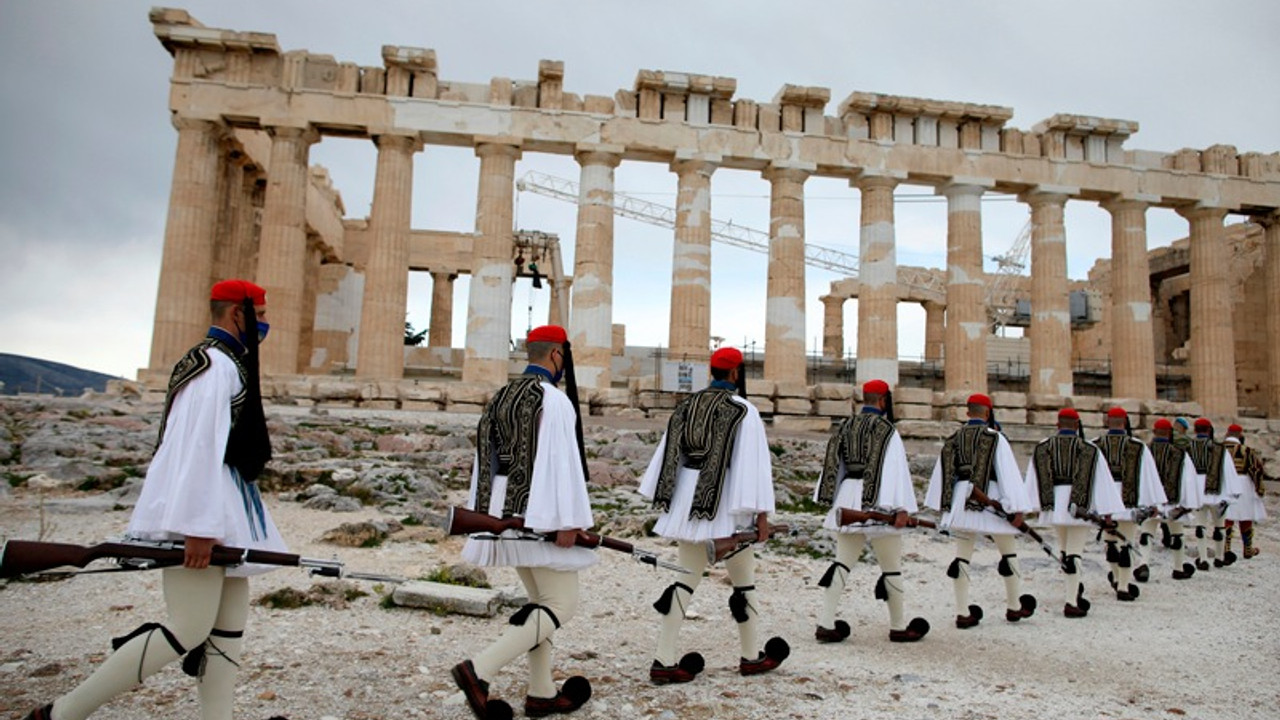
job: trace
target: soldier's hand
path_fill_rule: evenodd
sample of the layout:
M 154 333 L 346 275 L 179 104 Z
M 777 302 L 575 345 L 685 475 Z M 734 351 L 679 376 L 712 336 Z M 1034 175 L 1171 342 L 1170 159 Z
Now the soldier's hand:
M 905 510 L 898 510 L 895 514 L 893 525 L 894 528 L 899 529 L 906 527 L 909 517 Z
M 1009 520 L 1010 524 L 1016 528 L 1021 527 L 1024 523 L 1024 517 L 1023 513 L 1019 512 L 1012 515 Z
M 183 567 L 190 569 L 203 569 L 209 567 L 213 545 L 217 544 L 215 539 L 186 536 L 184 540 L 184 554 Z
M 573 529 L 557 531 L 554 543 L 557 547 L 566 548 L 574 547 L 579 530 Z

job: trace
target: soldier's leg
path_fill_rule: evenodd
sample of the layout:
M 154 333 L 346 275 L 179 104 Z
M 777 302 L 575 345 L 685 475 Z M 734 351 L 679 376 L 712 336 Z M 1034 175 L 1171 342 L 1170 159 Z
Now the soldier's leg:
M 1235 522 L 1227 518 L 1224 523 L 1225 529 L 1224 552 L 1230 552 L 1233 544 L 1235 528 Z
M 754 575 L 756 560 L 753 550 L 749 548 L 726 561 L 725 567 L 734 588 L 729 600 L 729 606 L 734 619 L 738 624 L 741 653 L 743 659 L 755 659 L 760 649 L 758 642 L 758 606 L 756 602 L 755 579 Z
M 525 586 L 530 601 L 516 612 L 509 621 L 510 627 L 493 643 L 471 660 L 476 676 L 482 680 L 490 678 L 506 665 L 519 656 L 529 652 L 552 635 L 562 624 L 569 621 L 576 612 L 578 603 L 578 577 L 576 571 L 558 571 L 540 567 L 536 568 L 517 568 L 518 575 Z
M 876 588 L 876 598 L 887 601 L 890 617 L 890 640 L 894 642 L 913 642 L 923 638 L 930 629 L 928 622 L 918 617 L 906 623 L 903 611 L 905 588 L 901 570 L 902 538 L 901 534 L 888 534 L 872 539 L 871 543 L 882 572 Z
M 1064 564 L 1064 614 L 1068 617 L 1083 617 L 1088 613 L 1089 603 L 1083 597 L 1083 584 L 1081 579 L 1082 567 L 1082 553 L 1090 528 L 1073 526 L 1057 526 L 1057 534 Z
M 818 623 L 819 631 L 826 629 L 835 629 L 847 637 L 847 633 L 837 626 L 836 615 L 842 594 L 847 584 L 850 570 L 860 557 L 866 542 L 865 536 L 860 533 L 845 533 L 837 532 L 835 559 L 818 583 L 825 588 L 823 598 L 823 606 Z
M 1198 544 L 1196 567 L 1200 570 L 1207 570 L 1209 566 L 1209 556 L 1210 530 L 1213 526 L 1214 522 L 1212 510 L 1208 507 L 1202 507 L 1195 514 L 1196 523 L 1195 534 Z
M 1227 554 L 1226 549 L 1226 522 L 1224 514 L 1215 506 L 1208 509 L 1213 526 L 1212 537 L 1215 548 L 1215 558 L 1214 563 L 1215 567 L 1222 567 L 1233 564 L 1236 559 L 1235 553 Z
M 977 625 L 982 616 L 981 609 L 976 606 L 977 612 L 972 611 L 969 600 L 970 575 L 969 571 L 971 558 L 975 547 L 976 539 L 971 533 L 955 533 L 955 557 L 947 570 L 947 575 L 952 578 L 956 612 L 956 624 L 958 628 L 965 629 Z
M 1241 537 L 1243 546 L 1243 558 L 1251 558 L 1259 554 L 1259 550 L 1254 545 L 1254 521 L 1241 521 L 1240 524 Z
M 1122 601 L 1129 601 L 1137 598 L 1139 591 L 1137 585 L 1132 582 L 1134 575 L 1134 568 L 1142 561 L 1139 555 L 1135 560 L 1136 546 L 1132 549 L 1117 542 L 1117 548 L 1118 558 L 1115 573 L 1117 598 Z M 1129 521 L 1120 521 L 1117 525 L 1117 530 L 1122 537 L 1132 540 L 1135 536 L 1138 528 L 1136 523 Z
M 1006 591 L 1006 619 L 1012 623 L 1033 615 L 1038 603 L 1033 595 L 1021 593 L 1021 570 L 1016 551 L 1017 547 L 1017 536 L 996 534 L 991 537 L 1001 555 L 1001 559 L 998 565 L 998 572 L 1003 578 Z
M 249 584 L 247 578 L 227 578 L 223 584 L 221 601 L 216 619 L 208 637 L 200 648 L 189 654 L 188 661 L 184 661 L 184 671 L 197 673 L 199 680 L 198 690 L 202 720 L 231 720 L 235 683 L 242 655 L 243 637 L 247 619 L 249 600 Z
M 672 584 L 667 587 L 654 606 L 663 617 L 661 623 L 655 661 L 664 666 L 672 666 L 676 664 L 677 641 L 691 598 L 701 581 L 708 561 L 705 545 L 698 543 L 679 542 L 678 557 L 679 564 L 689 570 L 689 574 L 678 574 Z
M 1185 529 L 1182 523 L 1176 520 L 1168 520 L 1167 524 L 1170 530 L 1170 547 L 1173 552 L 1173 566 L 1172 575 L 1173 579 L 1189 579 L 1195 571 L 1195 566 L 1187 561 L 1184 533 Z
M 83 720 L 99 707 L 117 695 L 139 684 L 146 678 L 180 657 L 207 638 L 218 614 L 226 569 L 210 567 L 202 570 L 171 568 L 163 570 L 163 587 L 168 616 L 166 624 L 150 623 L 139 627 L 132 635 L 117 639 L 121 643 L 93 674 L 70 693 L 54 702 L 54 716 L 60 720 Z

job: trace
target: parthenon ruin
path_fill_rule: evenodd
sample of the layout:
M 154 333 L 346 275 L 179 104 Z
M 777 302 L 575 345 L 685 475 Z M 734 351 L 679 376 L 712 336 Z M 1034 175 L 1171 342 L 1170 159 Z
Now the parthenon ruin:
M 288 385 L 353 364 L 357 382 L 397 384 L 405 375 L 404 325 L 409 271 L 430 271 L 434 282 L 429 352 L 448 358 L 454 278 L 471 275 L 461 376 L 463 387 L 497 387 L 511 371 L 509 336 L 516 248 L 539 242 L 541 256 L 560 264 L 557 237 L 519 240 L 513 227 L 514 166 L 524 153 L 570 155 L 580 164 L 580 193 L 572 268 L 546 274 L 552 285 L 552 320 L 568 324 L 581 384 L 605 404 L 625 403 L 613 377 L 614 171 L 623 161 L 665 163 L 678 178 L 668 347 L 673 355 L 705 359 L 710 347 L 710 205 L 715 172 L 721 168 L 758 172 L 771 186 L 764 381 L 806 399 L 805 301 L 805 181 L 814 176 L 844 179 L 861 192 L 860 275 L 826 292 L 825 355 L 839 358 L 843 300 L 857 294 L 858 324 L 856 378 L 898 381 L 897 303 L 902 299 L 925 304 L 930 350 L 943 363 L 946 393 L 988 390 L 988 337 L 980 200 L 989 192 L 1014 195 L 1031 209 L 1029 398 L 1060 398 L 1074 395 L 1064 212 L 1067 202 L 1097 203 L 1112 216 L 1104 324 L 1085 340 L 1111 348 L 1110 397 L 1155 402 L 1157 345 L 1171 354 L 1167 312 L 1153 306 L 1153 274 L 1147 243 L 1146 214 L 1149 208 L 1174 208 L 1189 224 L 1182 287 L 1157 298 L 1183 297 L 1185 346 L 1192 398 L 1209 416 L 1235 416 L 1241 404 L 1240 380 L 1247 377 L 1249 405 L 1280 418 L 1280 153 L 1240 152 L 1230 144 L 1160 153 L 1126 147 L 1139 123 L 1059 113 L 1027 130 L 1008 126 L 1012 108 L 852 91 L 828 114 L 830 89 L 785 84 L 768 103 L 737 97 L 734 78 L 641 69 L 633 85 L 606 96 L 566 92 L 564 64 L 544 59 L 534 79 L 470 83 L 441 79 L 433 50 L 384 45 L 382 67 L 365 67 L 303 50 L 281 51 L 273 34 L 206 28 L 181 9 L 154 9 L 150 17 L 156 36 L 173 57 L 170 106 L 178 138 L 149 366 L 139 376 L 158 380 L 207 326 L 206 289 L 213 278 L 234 275 L 256 278 L 271 298 L 272 340 L 263 346 L 263 370 L 288 395 Z M 411 228 L 412 157 L 427 144 L 473 148 L 481 167 L 474 234 Z M 894 189 L 903 185 L 924 186 L 947 198 L 947 264 L 940 287 L 918 297 L 904 292 L 895 248 Z M 309 163 L 309 147 L 325 136 L 369 138 L 378 149 L 372 208 L 368 219 L 349 219 L 324 170 Z M 1254 338 L 1247 372 L 1238 368 L 1232 257 L 1224 222 L 1229 214 L 1246 218 L 1261 273 L 1247 290 Z M 406 395 L 383 391 L 382 400 L 403 401 Z

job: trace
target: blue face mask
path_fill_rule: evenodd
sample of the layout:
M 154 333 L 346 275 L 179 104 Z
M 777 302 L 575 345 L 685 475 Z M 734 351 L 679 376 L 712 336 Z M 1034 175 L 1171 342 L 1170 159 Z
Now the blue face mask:
M 563 353 L 562 355 L 561 363 L 558 370 L 553 373 L 551 381 L 553 385 L 558 385 L 563 378 L 564 374 Z
M 259 343 L 265 340 L 269 331 L 269 323 L 264 321 L 257 321 L 256 323 Z

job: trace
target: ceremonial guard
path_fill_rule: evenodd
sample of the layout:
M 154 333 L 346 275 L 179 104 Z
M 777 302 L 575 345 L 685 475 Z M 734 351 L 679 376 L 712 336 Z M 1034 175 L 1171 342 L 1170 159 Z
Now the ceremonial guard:
M 1139 586 L 1130 582 L 1131 578 L 1144 583 L 1149 579 L 1149 570 L 1138 547 L 1131 543 L 1137 536 L 1139 522 L 1155 515 L 1159 507 L 1167 504 L 1167 498 L 1153 457 L 1145 444 L 1132 437 L 1127 412 L 1117 405 L 1107 411 L 1107 431 L 1096 442 L 1116 483 L 1125 509 L 1111 516 L 1117 524 L 1115 531 L 1106 535 L 1106 558 L 1111 568 L 1108 577 L 1119 601 L 1130 602 L 1139 597 Z
M 1212 540 L 1214 544 L 1214 557 L 1213 566 L 1219 568 L 1235 563 L 1236 557 L 1234 553 L 1226 554 L 1225 541 L 1225 512 L 1222 504 L 1229 505 L 1241 497 L 1244 484 L 1236 472 L 1235 465 L 1224 444 L 1215 440 L 1213 424 L 1206 418 L 1199 418 L 1194 423 L 1195 436 L 1191 440 L 1187 451 L 1196 472 L 1201 478 L 1203 490 L 1202 507 L 1196 515 L 1196 535 L 1198 542 L 1198 558 L 1195 566 L 1202 571 L 1209 569 L 1209 543 L 1205 541 L 1208 530 L 1212 528 Z
M 656 535 L 678 542 L 679 564 L 691 571 L 663 591 L 653 606 L 662 616 L 656 655 L 650 669 L 650 680 L 657 684 L 682 683 L 692 681 L 704 668 L 705 659 L 694 651 L 677 659 L 677 642 L 687 609 L 709 562 L 708 541 L 729 537 L 744 528 L 755 528 L 758 542 L 768 539 L 768 514 L 775 510 L 771 462 L 764 425 L 756 408 L 746 398 L 743 353 L 727 346 L 714 352 L 710 359 L 711 386 L 685 397 L 675 408 L 666 431 L 640 483 L 639 491 L 660 513 L 653 530 Z M 776 669 L 791 652 L 782 638 L 772 637 L 761 652 L 758 642 L 758 605 L 756 600 L 754 551 L 748 547 L 726 559 L 725 568 L 734 587 L 727 603 L 737 624 L 740 644 L 739 673 L 747 677 Z
M 1185 560 L 1184 525 L 1180 518 L 1199 509 L 1203 502 L 1203 481 L 1196 473 L 1185 451 L 1174 441 L 1174 424 L 1162 417 L 1153 424 L 1153 440 L 1149 446 L 1168 504 L 1163 508 L 1166 519 L 1163 524 L 1170 530 L 1170 541 L 1168 545 L 1173 552 L 1173 563 L 1172 578 L 1176 580 L 1190 579 L 1195 571 L 1195 566 Z
M 1080 577 L 1082 553 L 1089 533 L 1096 523 L 1081 516 L 1090 515 L 1104 517 L 1123 511 L 1124 507 L 1107 465 L 1098 448 L 1079 436 L 1080 419 L 1078 412 L 1071 408 L 1063 408 L 1058 415 L 1057 434 L 1036 445 L 1027 472 L 1026 483 L 1033 511 L 1039 511 L 1042 520 L 1056 528 L 1064 573 L 1064 615 L 1069 618 L 1084 618 L 1088 613 L 1091 604 L 1084 597 L 1084 586 Z
M 511 718 L 513 709 L 504 701 L 489 697 L 489 681 L 506 665 L 526 653 L 530 674 L 524 714 L 533 717 L 574 712 L 591 697 L 590 681 L 581 676 L 570 677 L 558 690 L 552 677 L 552 634 L 575 615 L 579 601 L 579 571 L 597 562 L 597 555 L 590 549 L 574 546 L 578 531 L 592 526 L 593 518 L 586 486 L 585 466 L 570 346 L 564 328 L 550 324 L 530 330 L 526 343 L 529 364 L 522 375 L 497 391 L 482 413 L 477 431 L 477 452 L 471 480 L 469 508 L 499 518 L 522 517 L 525 529 L 553 535 L 554 541 L 540 542 L 524 539 L 513 529 L 498 535 L 474 535 L 464 544 L 463 560 L 482 567 L 514 566 L 529 599 L 510 619 L 510 626 L 497 640 L 475 656 L 453 667 L 452 676 L 479 720 Z M 557 387 L 562 378 L 566 381 L 568 395 Z
M 1242 426 L 1233 423 L 1228 429 L 1224 442 L 1227 451 L 1241 480 L 1240 486 L 1241 496 L 1231 504 L 1226 513 L 1225 557 L 1233 556 L 1231 549 L 1235 523 L 1239 522 L 1244 558 L 1249 559 L 1260 553 L 1253 543 L 1254 534 L 1253 525 L 1255 521 L 1265 520 L 1267 516 L 1262 500 L 1264 492 L 1263 482 L 1266 477 L 1261 454 L 1245 444 Z
M 824 588 L 824 604 L 814 636 L 820 643 L 840 642 L 850 635 L 851 629 L 847 622 L 836 619 L 837 609 L 851 569 L 869 541 L 882 571 L 874 590 L 875 598 L 887 601 L 890 618 L 890 640 L 894 642 L 913 642 L 921 639 L 929 632 L 929 623 L 921 617 L 905 622 L 903 610 L 904 585 L 901 572 L 902 532 L 909 518 L 918 508 L 904 446 L 894 424 L 891 393 L 888 384 L 881 380 L 871 380 L 863 385 L 863 406 L 861 412 L 844 420 L 833 430 L 827 445 L 822 473 L 813 496 L 815 503 L 830 508 L 823 527 L 836 533 L 836 557 L 818 584 Z M 885 512 L 895 516 L 892 525 L 871 521 L 846 525 L 840 525 L 840 508 Z
M 953 579 L 956 607 L 956 627 L 964 630 L 978 625 L 984 615 L 981 606 L 969 604 L 970 562 L 978 536 L 989 534 L 1001 555 L 997 570 L 1004 579 L 1006 594 L 1006 621 L 1015 622 L 1033 615 L 1037 604 L 1033 595 L 1020 595 L 1021 578 L 1015 543 L 1020 531 L 1011 523 L 1022 523 L 1022 514 L 1031 508 L 1012 448 L 1006 438 L 995 429 L 991 399 L 986 394 L 974 394 L 967 399 L 967 424 L 947 439 L 934 468 L 926 495 L 925 506 L 942 512 L 940 527 L 948 528 L 956 540 L 956 556 L 946 572 Z
M 248 576 L 270 570 L 266 566 L 244 565 L 232 568 L 209 565 L 214 545 L 282 552 L 286 549 L 254 482 L 272 454 L 259 389 L 257 345 L 267 332 L 265 291 L 245 280 L 227 280 L 214 284 L 210 296 L 212 326 L 204 340 L 188 351 L 176 365 L 170 378 L 157 446 L 126 534 L 133 539 L 184 543 L 183 566 L 162 569 L 163 589 L 168 617 L 164 623 L 150 622 L 111 642 L 115 651 L 81 684 L 65 696 L 27 715 L 28 720 L 82 720 L 102 705 L 181 657 L 183 670 L 197 678 L 201 720 L 227 720 L 232 717 L 233 693 L 248 612 Z

